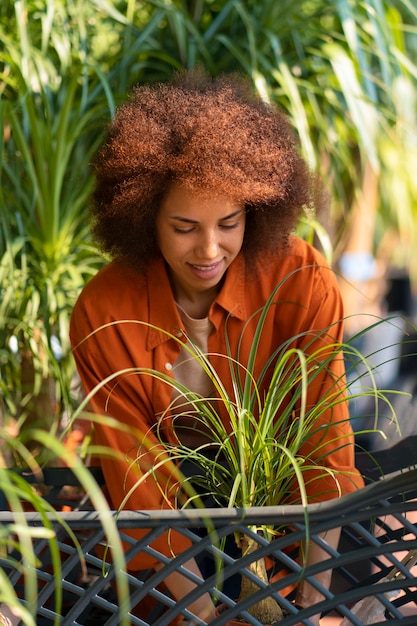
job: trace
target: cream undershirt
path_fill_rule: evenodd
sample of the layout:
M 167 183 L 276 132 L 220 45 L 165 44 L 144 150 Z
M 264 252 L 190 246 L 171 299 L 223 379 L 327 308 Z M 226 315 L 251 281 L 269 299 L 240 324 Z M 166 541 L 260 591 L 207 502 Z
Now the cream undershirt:
M 179 355 L 174 364 L 172 372 L 176 380 L 185 386 L 191 391 L 207 398 L 212 398 L 214 394 L 214 385 L 200 364 L 182 345 Z M 174 387 L 172 397 L 172 412 L 175 416 L 177 406 L 178 412 L 174 420 L 174 427 L 177 435 L 183 443 L 192 447 L 205 443 L 208 439 L 200 431 L 202 427 L 199 421 L 195 419 L 190 411 L 191 406 L 186 404 L 184 399 Z M 208 351 L 208 338 L 213 326 L 208 317 L 200 319 L 192 318 L 177 303 L 177 307 L 187 335 L 199 348 L 205 355 Z M 189 341 L 187 347 L 193 348 Z

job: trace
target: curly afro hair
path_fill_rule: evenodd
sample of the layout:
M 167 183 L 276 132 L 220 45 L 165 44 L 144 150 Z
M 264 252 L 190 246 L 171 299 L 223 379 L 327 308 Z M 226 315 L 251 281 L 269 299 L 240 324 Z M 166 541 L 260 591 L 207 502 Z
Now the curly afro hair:
M 126 103 L 120 106 L 108 129 L 106 141 L 95 159 L 96 181 L 92 210 L 92 232 L 103 251 L 113 258 L 122 257 L 142 271 L 159 253 L 156 232 L 156 218 L 162 200 L 172 180 L 191 189 L 213 191 L 232 197 L 245 207 L 247 215 L 243 252 L 252 262 L 259 254 L 277 251 L 285 242 L 296 224 L 303 207 L 312 206 L 315 185 L 313 177 L 299 153 L 291 126 L 285 115 L 253 94 L 250 84 L 239 75 L 226 75 L 214 79 L 201 70 L 180 72 L 168 83 L 137 86 Z

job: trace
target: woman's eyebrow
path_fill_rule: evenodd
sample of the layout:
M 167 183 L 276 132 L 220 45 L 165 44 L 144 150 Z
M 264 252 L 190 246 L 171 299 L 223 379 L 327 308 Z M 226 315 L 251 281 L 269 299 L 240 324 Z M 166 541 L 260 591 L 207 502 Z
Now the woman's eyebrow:
M 197 224 L 199 220 L 194 220 L 186 217 L 180 216 L 169 216 L 169 218 L 175 220 L 180 221 L 186 223 Z M 226 216 L 220 218 L 219 221 L 224 221 L 235 218 L 236 217 L 243 212 L 243 209 L 239 209 Z

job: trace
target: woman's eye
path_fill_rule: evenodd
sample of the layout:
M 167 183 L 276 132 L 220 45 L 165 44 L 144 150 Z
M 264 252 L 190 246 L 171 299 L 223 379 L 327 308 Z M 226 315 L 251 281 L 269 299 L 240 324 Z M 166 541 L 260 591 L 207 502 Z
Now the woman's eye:
M 184 229 L 176 227 L 174 227 L 174 232 L 178 234 L 186 234 L 191 233 L 194 229 L 192 228 Z
M 220 226 L 221 228 L 226 230 L 233 229 L 238 227 L 238 223 L 234 223 L 230 224 L 220 224 Z

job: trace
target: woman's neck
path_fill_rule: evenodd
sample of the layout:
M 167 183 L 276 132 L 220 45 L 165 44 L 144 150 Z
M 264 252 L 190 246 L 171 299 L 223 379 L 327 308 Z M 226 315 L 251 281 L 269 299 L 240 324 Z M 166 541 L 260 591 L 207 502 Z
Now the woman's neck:
M 184 294 L 176 293 L 175 300 L 180 307 L 192 318 L 197 319 L 202 319 L 207 317 L 210 308 L 219 290 L 210 293 L 204 292 L 198 294 L 193 298 L 188 297 Z
M 191 318 L 198 319 L 202 319 L 207 317 L 211 306 L 218 294 L 223 283 L 223 280 L 217 285 L 209 289 L 202 291 L 190 291 L 185 289 L 173 281 L 168 267 L 168 274 L 175 301 Z

